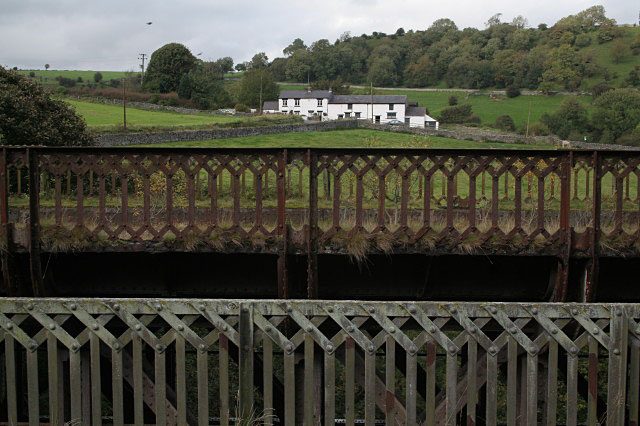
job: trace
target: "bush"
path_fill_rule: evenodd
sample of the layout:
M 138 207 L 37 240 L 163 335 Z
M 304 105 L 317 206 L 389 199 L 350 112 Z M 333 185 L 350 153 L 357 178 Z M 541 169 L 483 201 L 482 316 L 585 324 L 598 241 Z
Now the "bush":
M 458 100 L 457 96 L 450 96 L 448 99 L 448 105 L 453 106 L 457 105 L 458 104 Z
M 83 82 L 83 78 L 80 76 L 78 76 L 76 80 L 78 83 L 82 83 Z
M 508 115 L 501 115 L 503 116 L 499 116 L 496 120 L 495 127 L 502 130 L 507 131 L 514 131 L 515 129 L 515 124 L 512 118 Z
M 33 78 L 35 77 L 35 72 L 33 71 L 32 70 L 29 74 L 30 77 Z
M 56 77 L 56 81 L 58 81 L 59 85 L 66 88 L 74 87 L 76 85 L 76 81 L 72 79 L 60 76 Z
M 248 113 L 250 112 L 250 108 L 246 105 L 240 103 L 235 105 L 235 110 L 238 112 Z
M 465 124 L 470 124 L 468 125 L 474 124 L 472 125 L 477 125 L 481 123 L 481 120 L 479 116 L 477 115 L 473 114 L 471 115 L 465 119 Z
M 109 80 L 109 85 L 114 88 L 116 88 L 120 87 L 121 81 L 117 79 L 113 79 Z
M 472 114 L 472 104 L 464 104 L 443 109 L 440 114 L 439 121 L 443 123 L 462 123 L 467 122 Z
M 600 82 L 593 86 L 591 90 L 593 98 L 596 98 L 600 96 L 608 91 L 613 90 L 613 86 L 605 82 Z
M 506 96 L 509 98 L 514 98 L 521 95 L 521 93 L 520 89 L 516 86 L 511 85 L 506 88 Z
M 582 33 L 577 36 L 574 43 L 575 46 L 582 48 L 586 47 L 590 45 L 592 41 L 591 37 L 587 34 Z
M 94 82 L 98 83 L 103 80 L 103 75 L 99 72 L 96 72 L 93 77 Z
M 544 124 L 539 122 L 536 122 L 529 126 L 529 135 L 532 136 L 547 136 L 551 133 L 550 132 L 549 128 Z

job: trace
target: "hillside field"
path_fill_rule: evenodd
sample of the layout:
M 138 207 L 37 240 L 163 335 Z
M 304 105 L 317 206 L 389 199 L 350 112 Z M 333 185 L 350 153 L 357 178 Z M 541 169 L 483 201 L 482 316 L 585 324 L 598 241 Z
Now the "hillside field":
M 64 70 L 53 70 L 18 70 L 17 72 L 28 77 L 31 72 L 35 72 L 35 77 L 31 79 L 41 84 L 45 87 L 55 87 L 59 85 L 55 78 L 61 76 L 75 80 L 79 77 L 82 77 L 83 81 L 82 83 L 77 83 L 77 86 L 82 86 L 86 85 L 86 82 L 93 82 L 94 75 L 97 71 Z M 116 79 L 125 78 L 129 72 L 119 71 L 99 71 L 101 73 L 103 77 L 102 81 L 106 82 L 112 79 Z

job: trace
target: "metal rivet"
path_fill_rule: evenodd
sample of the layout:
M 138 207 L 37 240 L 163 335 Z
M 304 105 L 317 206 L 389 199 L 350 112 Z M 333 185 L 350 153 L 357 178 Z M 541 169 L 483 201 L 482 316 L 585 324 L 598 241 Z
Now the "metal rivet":
M 532 308 L 531 312 L 533 315 L 537 315 L 538 313 L 538 309 L 536 308 Z
M 448 347 L 450 353 L 455 354 L 457 351 L 456 347 L 452 345 L 450 347 L 449 345 L 449 349 Z
M 469 332 L 471 333 L 475 333 L 477 330 L 476 328 L 472 326 L 472 327 L 469 328 Z
M 35 342 L 31 342 L 29 345 L 29 349 L 33 351 L 37 349 L 37 344 Z M 74 350 L 76 349 L 75 347 Z
M 164 350 L 164 346 L 161 344 L 157 344 L 155 348 L 156 348 L 157 351 L 162 351 Z
M 49 329 L 51 330 L 55 330 L 56 328 L 56 324 L 52 323 L 50 324 L 49 325 Z
M 162 305 L 158 304 L 156 304 L 156 310 L 158 311 L 162 311 L 163 308 Z
M 12 323 L 8 323 L 6 326 L 6 327 L 8 330 L 12 330 L 13 329 L 13 325 Z
M 199 306 L 199 310 L 201 311 L 205 311 L 206 308 L 204 304 L 200 304 Z
M 34 309 L 34 305 L 30 303 L 26 306 L 27 310 L 29 310 L 30 311 Z
M 326 345 L 326 349 L 328 352 L 332 352 L 334 349 L 333 345 L 330 343 Z
M 593 334 L 595 335 L 599 334 L 599 330 L 600 331 L 597 327 L 593 329 Z
M 177 326 L 178 331 L 182 331 L 184 330 L 184 326 L 180 324 L 180 325 Z
M 329 306 L 328 308 L 327 306 L 327 312 L 332 313 L 334 311 L 333 307 Z
M 373 346 L 372 344 L 368 346 L 368 351 L 370 352 L 374 352 L 375 350 L 374 344 Z
M 286 307 L 286 311 L 290 313 L 291 313 L 293 309 L 291 305 L 287 305 Z
M 431 334 L 436 333 L 437 329 L 436 327 L 432 326 L 429 329 L 429 331 Z
M 95 322 L 92 326 L 93 330 L 97 331 L 98 329 L 99 331 L 99 325 L 96 323 Z
M 115 311 L 119 311 L 120 310 L 120 306 L 119 304 L 115 304 L 113 307 L 113 308 Z M 72 310 L 76 309 L 74 308 L 72 304 Z
M 534 347 L 531 347 L 530 352 L 531 355 L 536 355 L 538 351 L 538 349 Z
M 199 348 L 201 351 L 205 351 L 206 350 L 206 346 L 205 344 L 201 344 L 200 343 Z
M 578 315 L 578 310 L 574 308 L 574 310 L 573 308 L 571 312 L 572 314 L 573 315 Z
M 138 331 L 140 331 L 142 328 L 140 324 L 136 324 L 135 326 L 135 330 Z
M 371 307 L 369 311 L 371 312 L 369 313 L 375 313 L 376 311 L 375 307 Z
M 227 325 L 223 325 L 222 327 L 222 331 L 226 331 L 228 330 L 228 326 Z
M 616 349 L 614 349 L 613 353 L 616 355 L 620 355 L 620 351 L 617 347 Z
M 290 344 L 287 344 L 285 348 L 287 352 L 292 352 L 294 348 L 293 349 L 293 345 L 289 343 Z
M 552 334 L 556 334 L 558 333 L 558 329 L 556 328 L 552 328 L 551 331 Z
M 348 333 L 349 332 L 353 332 L 354 331 L 354 327 L 351 325 L 350 324 L 347 328 Z
M 510 329 L 509 327 L 509 333 L 514 334 L 516 334 L 517 330 L 515 327 L 511 327 Z
M 266 332 L 269 333 L 272 331 L 272 327 L 270 326 L 266 326 L 265 329 Z
M 572 354 L 576 354 L 578 351 L 579 350 L 575 347 L 572 347 L 570 350 Z
M 493 346 L 489 348 L 489 352 L 492 354 L 495 354 L 497 351 L 497 347 Z
M 77 343 L 73 343 L 71 347 L 74 351 L 78 350 L 79 347 Z
M 452 307 L 450 310 L 451 313 L 453 314 L 457 313 L 457 309 L 456 307 Z
M 311 326 L 307 326 L 306 329 L 307 332 L 310 333 L 313 331 L 313 327 Z
M 492 306 L 491 305 L 490 309 L 489 309 L 492 314 L 496 314 L 497 312 L 497 308 Z
M 416 314 L 417 312 L 417 308 L 415 306 L 411 306 L 409 309 L 409 312 L 412 314 Z
M 70 307 L 71 310 L 74 311 L 77 309 L 77 305 L 73 304 L 71 304 Z
M 416 345 L 415 344 L 411 344 L 413 345 L 409 348 L 409 350 L 411 354 L 415 354 L 416 353 L 418 349 Z
M 390 327 L 389 330 L 390 333 L 395 333 L 396 330 L 395 327 Z
M 120 350 L 121 346 L 120 343 L 116 342 L 113 346 L 115 350 Z

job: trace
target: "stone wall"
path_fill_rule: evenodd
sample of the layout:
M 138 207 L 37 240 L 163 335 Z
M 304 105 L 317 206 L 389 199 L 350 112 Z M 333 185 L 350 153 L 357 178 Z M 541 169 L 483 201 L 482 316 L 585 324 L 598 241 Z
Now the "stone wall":
M 222 112 L 219 110 L 203 110 L 181 107 L 177 107 L 165 105 L 160 105 L 152 103 L 132 101 L 127 100 L 126 105 L 128 107 L 153 111 L 162 111 L 173 112 L 183 114 L 189 114 L 193 115 L 198 114 L 205 114 L 231 116 L 255 116 L 258 114 L 252 113 L 246 113 L 236 112 L 232 114 Z M 82 97 L 78 96 L 73 98 L 82 101 L 105 104 L 122 105 L 122 99 L 114 99 L 94 97 Z
M 314 123 L 296 124 L 290 124 L 271 126 L 215 129 L 205 130 L 189 130 L 173 132 L 120 134 L 111 134 L 99 136 L 96 140 L 95 146 L 108 147 L 151 144 L 173 142 L 234 138 L 287 133 L 310 132 L 354 129 L 358 127 L 358 122 L 354 120 L 342 120 L 340 121 L 330 121 Z

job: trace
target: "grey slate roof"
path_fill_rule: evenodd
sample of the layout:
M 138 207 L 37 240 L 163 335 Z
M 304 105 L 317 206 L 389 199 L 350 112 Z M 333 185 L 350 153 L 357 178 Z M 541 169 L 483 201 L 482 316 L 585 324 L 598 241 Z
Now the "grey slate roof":
M 277 101 L 265 101 L 263 105 L 263 111 L 266 110 L 273 110 L 278 111 L 279 109 L 279 102 Z
M 405 115 L 408 116 L 418 117 L 422 117 L 426 115 L 426 108 L 422 107 L 408 107 L 406 110 Z
M 334 104 L 352 103 L 353 104 L 370 104 L 372 100 L 370 95 L 335 95 L 330 99 L 329 103 Z M 407 95 L 373 95 L 373 104 L 407 104 Z
M 329 99 L 333 96 L 332 92 L 323 90 L 317 90 L 311 91 L 301 90 L 299 91 L 281 91 L 279 98 L 282 99 L 297 99 L 295 98 L 304 99 Z

